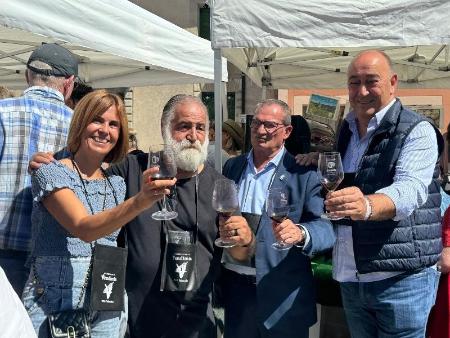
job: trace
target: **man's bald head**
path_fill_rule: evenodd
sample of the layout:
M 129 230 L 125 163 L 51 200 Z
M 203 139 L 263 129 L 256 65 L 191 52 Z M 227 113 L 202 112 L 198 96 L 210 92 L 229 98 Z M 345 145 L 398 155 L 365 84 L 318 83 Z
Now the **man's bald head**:
M 389 57 L 384 52 L 377 50 L 368 50 L 360 53 L 353 59 L 348 68 L 347 77 L 350 104 L 358 119 L 367 121 L 374 115 L 390 103 L 395 97 L 395 93 L 397 85 L 397 75 L 392 68 L 392 62 Z

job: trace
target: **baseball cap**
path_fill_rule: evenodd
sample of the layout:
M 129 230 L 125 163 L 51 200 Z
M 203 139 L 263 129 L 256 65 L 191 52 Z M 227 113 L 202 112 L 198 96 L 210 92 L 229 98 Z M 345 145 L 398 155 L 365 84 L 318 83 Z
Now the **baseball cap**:
M 31 54 L 27 63 L 27 68 L 33 71 L 33 72 L 49 76 L 66 77 L 73 75 L 78 76 L 78 60 L 76 56 L 64 47 L 54 43 L 44 43 L 35 50 Z M 35 68 L 29 64 L 33 61 L 40 61 L 49 65 L 52 69 L 43 69 Z

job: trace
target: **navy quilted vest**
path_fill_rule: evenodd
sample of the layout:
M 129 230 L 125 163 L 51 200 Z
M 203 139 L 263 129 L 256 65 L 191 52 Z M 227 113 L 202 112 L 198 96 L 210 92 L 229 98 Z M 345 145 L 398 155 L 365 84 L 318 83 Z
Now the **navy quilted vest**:
M 437 262 L 442 249 L 440 203 L 439 167 L 436 163 L 433 179 L 428 188 L 428 198 L 425 204 L 416 210 L 406 219 L 399 221 L 388 220 L 384 221 L 351 221 L 355 259 L 358 272 L 363 273 L 378 271 L 404 271 L 418 269 L 433 265 Z M 396 165 L 404 140 L 413 128 L 420 122 L 425 120 L 422 116 L 403 107 L 398 99 L 384 117 L 374 134 L 357 170 L 354 183 L 365 194 L 373 194 L 377 190 L 392 184 Z M 351 133 L 345 120 L 338 137 L 338 149 L 343 157 L 349 141 Z M 443 148 L 443 140 L 439 131 L 435 129 L 437 135 L 440 154 Z

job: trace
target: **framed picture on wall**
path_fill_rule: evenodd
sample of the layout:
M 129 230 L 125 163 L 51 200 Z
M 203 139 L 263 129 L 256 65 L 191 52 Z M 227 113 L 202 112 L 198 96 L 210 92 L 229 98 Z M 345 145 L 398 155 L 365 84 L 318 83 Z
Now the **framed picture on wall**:
M 408 105 L 407 107 L 412 110 L 428 118 L 433 121 L 436 127 L 440 129 L 445 127 L 443 124 L 444 116 L 444 112 L 442 106 L 424 105 Z
M 341 107 L 340 103 L 338 98 L 316 94 L 312 94 L 305 114 L 304 113 L 304 117 L 309 120 L 324 124 L 332 128 L 335 133 L 338 125 L 342 116 Z

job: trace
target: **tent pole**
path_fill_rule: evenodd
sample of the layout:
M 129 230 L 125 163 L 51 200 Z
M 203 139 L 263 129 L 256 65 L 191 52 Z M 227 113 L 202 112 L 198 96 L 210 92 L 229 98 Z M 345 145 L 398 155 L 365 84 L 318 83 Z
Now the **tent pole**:
M 228 101 L 227 94 L 227 84 L 226 82 L 222 82 L 222 110 L 223 114 L 222 115 L 223 121 L 229 119 L 228 110 L 228 104 L 227 99 Z
M 214 99 L 215 121 L 215 152 L 214 156 L 215 164 L 215 168 L 218 172 L 222 172 L 222 158 L 221 154 L 222 142 L 222 109 L 222 64 L 221 49 L 214 49 Z

